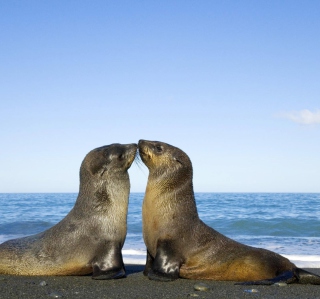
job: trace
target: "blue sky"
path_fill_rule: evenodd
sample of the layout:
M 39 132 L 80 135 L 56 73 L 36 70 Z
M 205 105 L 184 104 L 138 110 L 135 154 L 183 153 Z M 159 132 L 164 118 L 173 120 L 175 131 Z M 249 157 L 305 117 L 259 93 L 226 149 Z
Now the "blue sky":
M 82 159 L 93 148 L 112 143 L 131 143 L 143 139 L 164 141 L 181 148 L 191 157 L 194 170 L 194 187 L 196 192 L 320 192 L 320 38 L 320 1 L 119 1 L 0 1 L 0 127 L 1 149 L 0 192 L 77 192 L 79 183 L 78 174 Z M 148 172 L 145 167 L 133 164 L 130 170 L 132 192 L 145 191 Z

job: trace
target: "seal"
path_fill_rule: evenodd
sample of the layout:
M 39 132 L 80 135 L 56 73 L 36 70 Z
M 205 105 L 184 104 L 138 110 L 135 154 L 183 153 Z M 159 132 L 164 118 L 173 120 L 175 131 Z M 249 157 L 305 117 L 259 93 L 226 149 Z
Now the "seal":
M 112 144 L 107 146 L 99 147 L 89 152 L 84 159 L 80 168 L 80 182 L 79 193 L 74 206 L 64 219 L 46 231 L 35 235 L 7 241 L 0 245 L 0 273 L 18 275 L 84 275 L 92 273 L 92 279 L 108 279 L 125 277 L 125 270 L 121 250 L 125 240 L 127 229 L 127 216 L 130 185 L 128 170 L 136 156 L 137 144 L 124 145 L 120 144 Z
M 191 162 L 187 154 L 178 148 L 163 142 L 140 140 L 138 144 L 139 155 L 149 170 L 148 180 L 142 208 L 143 228 L 143 235 L 147 250 L 147 259 L 144 274 L 153 280 L 170 281 L 178 278 L 242 282 L 242 284 L 262 284 L 269 285 L 281 281 L 289 283 L 297 282 L 304 283 L 320 284 L 320 276 L 308 272 L 298 268 L 286 258 L 268 250 L 248 246 L 235 241 L 221 234 L 201 221 L 198 215 L 194 195 L 192 179 L 193 171 Z

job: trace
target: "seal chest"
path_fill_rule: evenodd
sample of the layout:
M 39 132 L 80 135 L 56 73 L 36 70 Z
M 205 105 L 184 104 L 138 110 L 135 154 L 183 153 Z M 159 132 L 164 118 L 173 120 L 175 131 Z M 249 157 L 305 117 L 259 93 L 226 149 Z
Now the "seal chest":
M 27 275 L 81 275 L 93 273 L 93 279 L 107 279 L 123 277 L 125 273 L 121 250 L 125 240 L 127 228 L 126 223 L 130 186 L 128 170 L 136 156 L 137 144 L 112 144 L 107 146 L 99 147 L 89 152 L 84 159 L 80 168 L 80 182 L 79 193 L 75 205 L 65 218 L 51 228 L 39 234 L 23 238 L 7 241 L 0 245 L 0 273 L 4 274 Z

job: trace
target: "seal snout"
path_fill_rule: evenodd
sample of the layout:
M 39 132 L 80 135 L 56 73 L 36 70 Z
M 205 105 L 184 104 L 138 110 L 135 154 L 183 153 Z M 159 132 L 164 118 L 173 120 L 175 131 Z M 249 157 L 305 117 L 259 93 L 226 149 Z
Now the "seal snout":
M 129 168 L 133 162 L 137 154 L 138 145 L 134 143 L 130 144 L 125 145 L 125 149 L 124 154 L 128 163 L 127 162 L 127 167 Z
M 150 144 L 150 142 L 145 140 L 139 140 L 138 145 L 138 151 L 139 155 L 144 163 L 151 159 L 150 148 L 149 150 Z
M 139 140 L 138 144 L 138 148 L 139 154 L 144 154 L 146 149 L 146 142 L 148 141 L 144 140 Z
M 130 143 L 132 144 L 127 144 L 127 147 L 131 148 L 129 147 L 136 148 L 139 146 L 135 143 Z
M 138 145 L 135 143 L 131 143 L 133 144 L 128 144 L 127 143 L 126 148 L 129 153 L 136 153 L 137 149 L 138 149 Z

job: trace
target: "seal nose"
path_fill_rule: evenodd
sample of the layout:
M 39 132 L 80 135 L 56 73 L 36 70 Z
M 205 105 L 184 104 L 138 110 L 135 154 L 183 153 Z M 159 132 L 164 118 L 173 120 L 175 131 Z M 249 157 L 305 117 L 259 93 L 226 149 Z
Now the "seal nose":
M 127 144 L 126 147 L 131 148 L 136 148 L 139 146 L 135 143 L 131 143 L 133 144 Z
M 134 143 L 130 144 L 126 144 L 125 147 L 125 151 L 128 155 L 132 156 L 130 155 L 136 155 L 138 147 L 138 145 Z
M 146 140 L 140 139 L 138 143 L 138 148 L 140 149 L 145 145 L 147 141 Z

